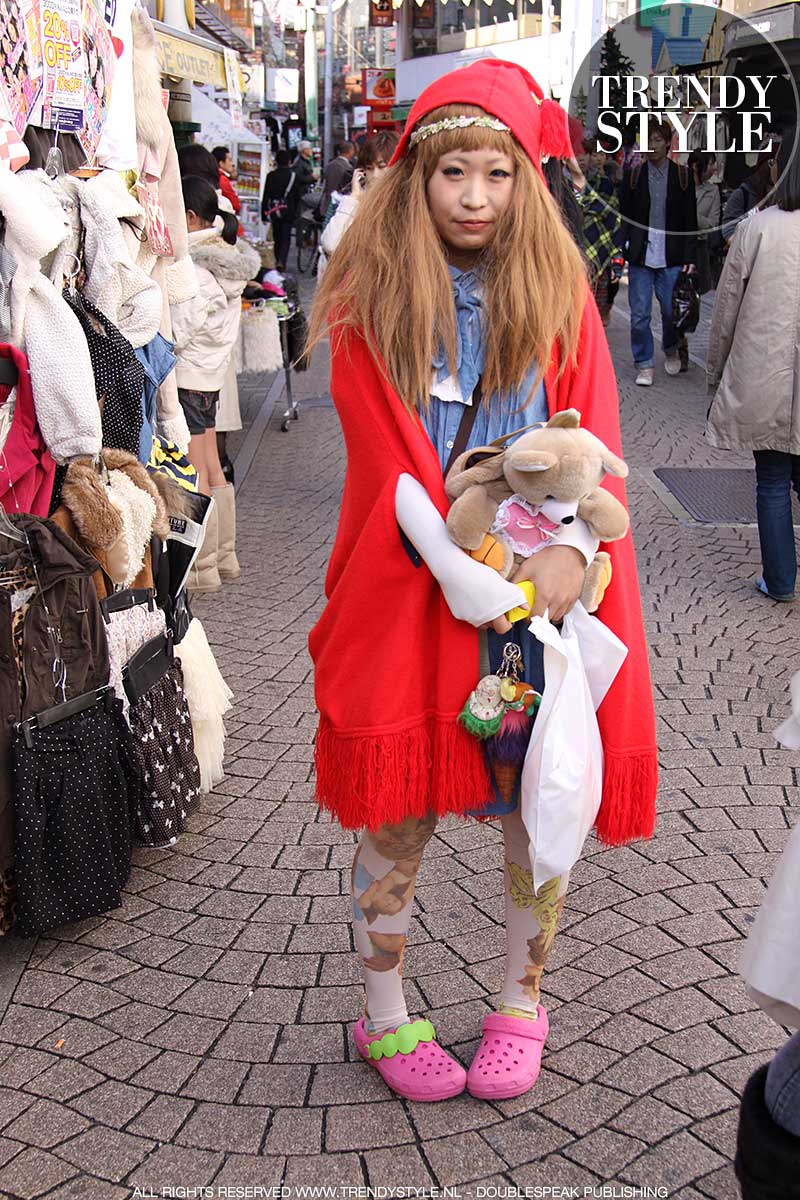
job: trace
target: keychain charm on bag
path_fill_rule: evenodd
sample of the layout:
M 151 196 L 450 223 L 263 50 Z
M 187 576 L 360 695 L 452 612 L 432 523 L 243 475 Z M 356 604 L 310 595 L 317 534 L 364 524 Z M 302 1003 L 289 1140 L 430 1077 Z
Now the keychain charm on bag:
M 513 727 L 519 728 L 524 726 L 526 737 L 541 702 L 541 695 L 528 683 L 519 679 L 522 651 L 516 643 L 507 643 L 503 650 L 503 661 L 497 673 L 484 676 L 468 698 L 458 719 L 470 733 L 482 740 L 509 735 Z
M 495 796 L 506 805 L 512 803 L 518 793 L 522 765 L 525 759 L 532 729 L 542 698 L 530 684 L 519 678 L 522 655 L 521 646 L 509 641 L 503 648 L 503 661 L 497 673 L 484 677 L 470 695 L 459 718 L 466 729 L 481 740 Z

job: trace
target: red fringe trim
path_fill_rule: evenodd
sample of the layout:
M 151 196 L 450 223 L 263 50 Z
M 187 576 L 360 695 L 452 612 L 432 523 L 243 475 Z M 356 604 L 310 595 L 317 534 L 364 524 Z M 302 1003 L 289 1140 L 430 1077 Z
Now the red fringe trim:
M 410 816 L 421 817 L 432 811 L 440 816 L 450 813 L 461 814 L 484 803 L 491 795 L 490 783 L 479 745 L 453 718 L 432 718 L 420 724 L 396 732 L 359 736 L 340 734 L 321 716 L 315 745 L 316 797 L 320 807 L 331 812 L 343 828 L 377 830 L 386 823 L 395 824 Z
M 622 845 L 634 840 L 650 838 L 654 833 L 656 817 L 656 795 L 658 783 L 657 751 L 624 755 L 605 752 L 604 760 L 603 797 L 596 824 L 597 838 L 606 845 Z

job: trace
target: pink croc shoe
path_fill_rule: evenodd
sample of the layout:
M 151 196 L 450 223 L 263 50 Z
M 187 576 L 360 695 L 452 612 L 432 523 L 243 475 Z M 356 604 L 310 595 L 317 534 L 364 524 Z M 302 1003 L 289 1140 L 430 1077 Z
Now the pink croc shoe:
M 539 1004 L 537 1019 L 533 1020 L 493 1013 L 484 1018 L 482 1040 L 467 1075 L 467 1089 L 473 1097 L 488 1099 L 505 1099 L 521 1095 L 529 1090 L 537 1079 L 540 1069 L 543 1046 L 549 1030 L 549 1022 L 545 1008 Z
M 468 1078 L 463 1068 L 436 1043 L 434 1026 L 428 1020 L 418 1020 L 401 1025 L 395 1030 L 373 1035 L 366 1034 L 363 1016 L 354 1026 L 354 1040 L 359 1054 L 376 1069 L 389 1087 L 397 1094 L 411 1100 L 429 1102 L 447 1099 L 463 1092 Z

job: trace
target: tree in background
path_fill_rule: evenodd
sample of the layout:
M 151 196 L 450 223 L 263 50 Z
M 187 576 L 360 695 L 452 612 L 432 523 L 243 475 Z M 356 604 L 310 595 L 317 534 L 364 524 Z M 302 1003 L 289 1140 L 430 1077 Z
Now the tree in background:
M 612 82 L 609 86 L 609 107 L 616 112 L 620 112 L 625 106 L 625 90 L 624 79 L 634 73 L 634 62 L 622 52 L 620 45 L 614 30 L 610 27 L 603 39 L 600 57 L 600 74 L 607 76 L 619 76 L 620 83 Z

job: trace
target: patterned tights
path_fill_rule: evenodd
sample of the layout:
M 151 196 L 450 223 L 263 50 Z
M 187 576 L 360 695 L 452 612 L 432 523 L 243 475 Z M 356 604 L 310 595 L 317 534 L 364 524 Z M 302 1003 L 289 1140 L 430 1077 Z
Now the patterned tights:
M 369 1027 L 374 1033 L 390 1029 L 408 1020 L 402 984 L 402 965 L 418 873 L 424 851 L 435 830 L 437 817 L 430 815 L 423 818 L 410 818 L 375 832 L 364 831 L 357 848 L 351 875 L 356 946 L 364 969 Z M 568 875 L 549 880 L 534 896 L 527 837 L 518 809 L 502 819 L 505 853 L 506 956 L 504 985 L 498 1001 L 498 1010 L 513 1015 L 536 1018 L 542 973 L 556 930 L 568 883 Z

